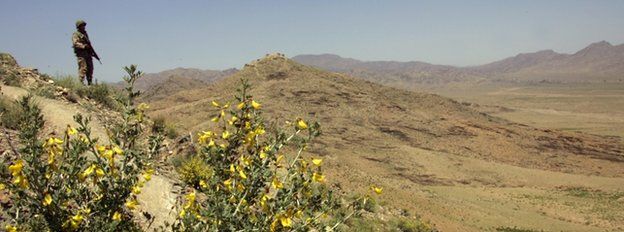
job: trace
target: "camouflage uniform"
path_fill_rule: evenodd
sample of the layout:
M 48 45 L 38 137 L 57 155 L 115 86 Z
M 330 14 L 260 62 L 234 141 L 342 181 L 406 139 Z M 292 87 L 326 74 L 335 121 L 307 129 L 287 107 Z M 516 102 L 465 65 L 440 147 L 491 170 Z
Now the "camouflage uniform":
M 86 30 L 79 30 L 80 26 L 87 24 L 83 21 L 79 19 L 76 24 L 77 31 L 73 33 L 72 37 L 72 41 L 74 52 L 77 58 L 78 64 L 78 74 L 80 78 L 83 84 L 86 76 L 86 78 L 89 85 L 93 84 L 92 83 L 93 75 L 93 62 L 92 58 L 93 54 L 88 35 Z

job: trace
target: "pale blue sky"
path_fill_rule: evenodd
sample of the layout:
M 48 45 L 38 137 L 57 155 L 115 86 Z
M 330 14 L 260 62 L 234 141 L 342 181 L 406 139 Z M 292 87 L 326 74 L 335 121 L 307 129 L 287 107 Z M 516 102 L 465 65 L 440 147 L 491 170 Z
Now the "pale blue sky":
M 123 77 L 122 66 L 136 63 L 145 72 L 155 72 L 177 67 L 188 67 L 206 69 L 240 68 L 243 64 L 271 52 L 281 52 L 287 55 L 331 53 L 363 60 L 425 61 L 430 63 L 466 66 L 486 63 L 524 52 L 552 49 L 558 52 L 572 53 L 594 42 L 605 40 L 615 45 L 624 43 L 624 1 L 505 1 L 501 0 L 481 1 L 347 1 L 325 0 L 301 1 L 294 0 L 274 1 L 62 1 L 21 1 L 1 0 L 0 5 L 0 51 L 12 53 L 23 66 L 35 67 L 49 74 L 74 74 L 76 67 L 70 40 L 76 19 L 85 19 L 94 46 L 102 57 L 103 65 L 96 64 L 95 77 L 101 80 L 116 81 Z

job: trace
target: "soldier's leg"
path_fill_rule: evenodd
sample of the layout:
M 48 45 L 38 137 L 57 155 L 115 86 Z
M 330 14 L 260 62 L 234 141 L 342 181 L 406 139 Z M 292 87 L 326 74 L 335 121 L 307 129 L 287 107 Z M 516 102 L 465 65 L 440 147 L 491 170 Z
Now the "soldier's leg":
M 83 57 L 77 57 L 78 65 L 78 75 L 80 79 L 81 83 L 85 84 L 84 83 L 84 80 L 87 73 L 87 63 L 85 58 Z
M 86 64 L 87 69 L 86 72 L 86 76 L 88 84 L 89 85 L 93 84 L 92 83 L 93 77 L 93 61 L 91 57 L 87 58 L 86 59 Z

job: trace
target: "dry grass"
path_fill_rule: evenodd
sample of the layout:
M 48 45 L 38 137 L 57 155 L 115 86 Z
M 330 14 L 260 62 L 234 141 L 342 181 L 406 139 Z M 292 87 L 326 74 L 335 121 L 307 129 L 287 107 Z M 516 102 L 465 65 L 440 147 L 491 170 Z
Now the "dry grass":
M 624 191 L 624 146 L 618 139 L 585 134 L 539 129 L 514 123 L 482 113 L 467 105 L 436 95 L 398 90 L 338 74 L 328 73 L 280 58 L 270 57 L 256 62 L 233 76 L 204 88 L 178 92 L 165 98 L 152 101 L 151 115 L 163 117 L 181 127 L 179 131 L 209 129 L 209 121 L 217 112 L 209 105 L 212 100 L 223 102 L 230 99 L 240 78 L 248 78 L 253 86 L 252 95 L 264 106 L 267 118 L 282 122 L 300 117 L 318 120 L 322 123 L 323 134 L 318 142 L 308 149 L 314 156 L 323 157 L 327 163 L 329 179 L 346 193 L 367 192 L 371 184 L 380 184 L 385 188 L 379 204 L 421 215 L 443 231 L 493 231 L 497 228 L 517 228 L 539 230 L 599 231 L 622 228 L 624 220 L 618 210 L 599 207 L 603 212 L 596 213 L 585 210 L 584 206 L 598 206 L 604 203 L 569 196 L 562 186 L 589 188 L 612 194 Z M 523 196 L 530 198 L 542 198 L 546 201 L 537 207 Z M 568 203 L 586 205 L 571 207 Z M 604 220 L 605 215 L 611 215 L 611 220 Z

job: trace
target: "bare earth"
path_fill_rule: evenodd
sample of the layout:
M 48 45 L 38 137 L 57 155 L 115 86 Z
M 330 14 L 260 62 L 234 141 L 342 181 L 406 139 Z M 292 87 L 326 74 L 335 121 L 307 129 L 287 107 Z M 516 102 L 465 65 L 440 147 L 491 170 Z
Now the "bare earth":
M 327 161 L 328 180 L 345 194 L 367 193 L 371 184 L 382 185 L 384 189 L 380 203 L 386 209 L 397 209 L 420 215 L 442 231 L 494 231 L 501 226 L 550 231 L 624 231 L 624 142 L 617 136 L 623 125 L 618 117 L 624 108 L 613 109 L 622 104 L 621 90 L 598 91 L 606 101 L 587 100 L 585 105 L 571 105 L 582 98 L 573 97 L 579 93 L 562 93 L 538 90 L 530 96 L 512 94 L 529 94 L 516 86 L 504 88 L 449 90 L 451 97 L 464 101 L 469 99 L 478 104 L 463 103 L 430 94 L 393 89 L 339 74 L 330 73 L 300 65 L 278 56 L 269 56 L 250 64 L 238 73 L 207 87 L 180 92 L 150 101 L 152 116 L 163 116 L 183 130 L 198 131 L 212 128 L 209 119 L 217 113 L 210 105 L 211 100 L 230 101 L 240 78 L 247 78 L 253 84 L 252 95 L 263 104 L 267 118 L 281 122 L 301 116 L 321 121 L 323 134 L 309 150 L 311 156 L 322 157 Z M 569 127 L 587 128 L 583 133 L 550 125 L 547 120 L 557 121 L 563 111 L 574 114 L 577 121 L 560 122 Z M 526 116 L 538 112 L 552 117 L 534 116 L 524 122 L 504 115 L 522 111 Z M 499 102 L 509 102 L 517 105 L 504 105 Z M 565 102 L 551 97 L 570 99 Z M 612 111 L 591 110 L 600 108 Z

